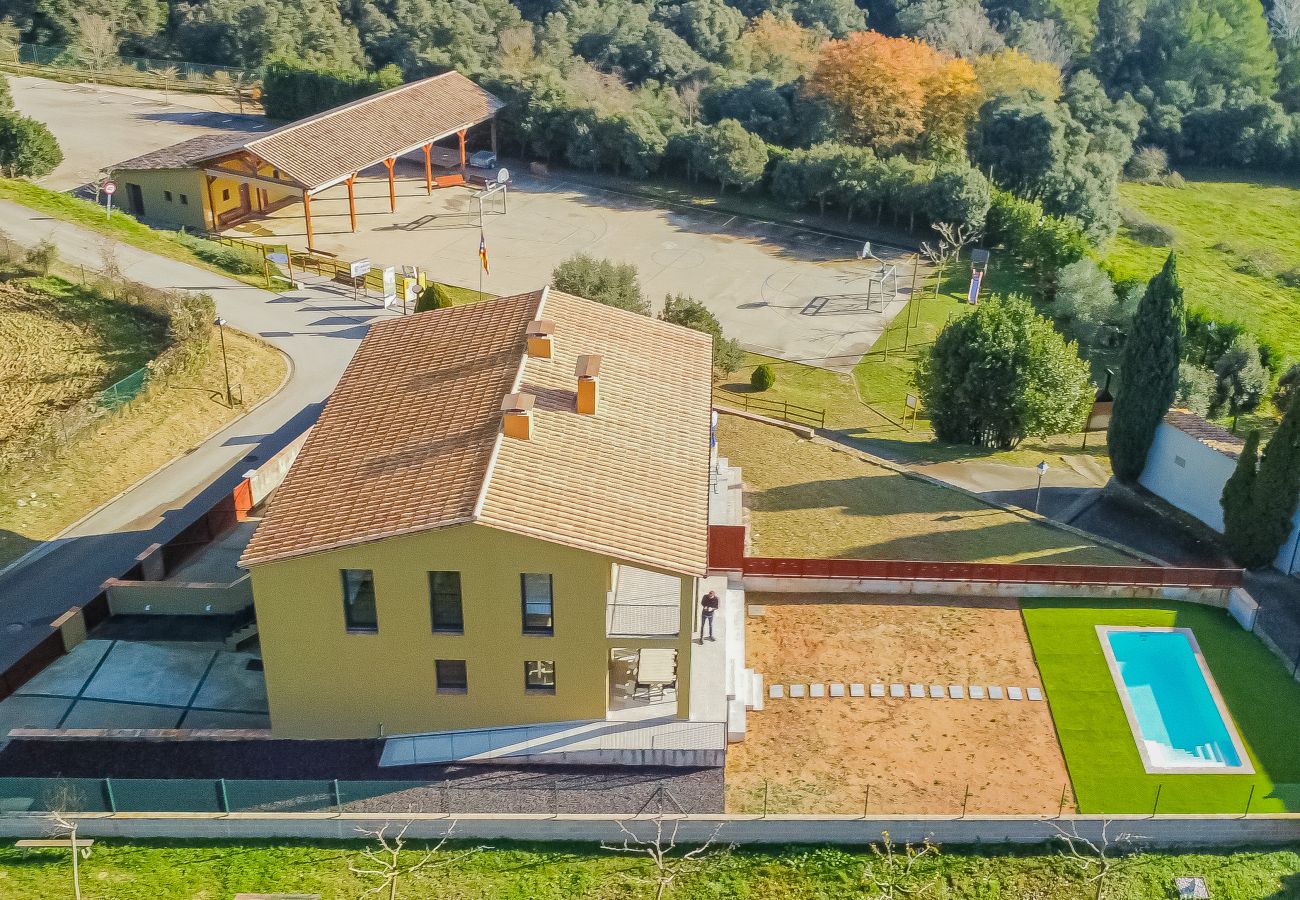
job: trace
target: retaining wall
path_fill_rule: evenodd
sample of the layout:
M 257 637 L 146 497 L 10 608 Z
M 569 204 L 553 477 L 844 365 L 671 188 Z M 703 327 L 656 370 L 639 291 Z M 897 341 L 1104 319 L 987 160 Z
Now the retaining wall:
M 663 817 L 678 822 L 678 843 L 702 843 L 716 833 L 716 842 L 742 844 L 864 844 L 879 840 L 885 830 L 899 843 L 931 840 L 942 846 L 1000 843 L 1041 844 L 1055 840 L 1062 831 L 1096 840 L 1104 827 L 1111 840 L 1124 833 L 1143 848 L 1258 846 L 1300 843 L 1300 813 L 1269 816 L 1119 816 L 1007 817 L 895 816 L 891 817 L 690 815 Z M 219 814 L 163 813 L 69 814 L 78 824 L 78 836 L 96 838 L 248 839 L 253 838 L 358 839 L 360 828 L 372 829 L 386 822 L 408 824 L 407 838 L 441 837 L 454 821 L 457 839 L 595 842 L 620 839 L 619 821 L 638 831 L 652 832 L 653 816 L 433 814 L 243 813 Z M 47 837 L 51 823 L 48 815 L 0 815 L 0 834 L 12 837 Z
M 230 584 L 157 581 L 125 581 L 110 578 L 104 585 L 112 614 L 225 615 L 241 612 L 254 604 L 250 577 L 245 575 Z
M 1032 598 L 1069 597 L 1106 599 L 1156 599 L 1185 601 L 1228 609 L 1230 589 L 1220 588 L 1099 584 L 1076 585 L 1048 583 L 948 581 L 923 579 L 862 579 L 854 578 L 744 575 L 743 581 L 746 591 L 781 593 L 835 593 L 881 595 L 898 595 L 943 598 L 968 597 Z

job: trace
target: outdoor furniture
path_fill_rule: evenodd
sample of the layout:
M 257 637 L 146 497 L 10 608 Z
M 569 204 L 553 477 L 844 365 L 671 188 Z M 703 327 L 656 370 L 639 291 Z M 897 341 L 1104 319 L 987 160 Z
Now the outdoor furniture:
M 640 649 L 637 654 L 637 662 L 635 680 L 637 690 L 645 689 L 648 697 L 655 694 L 662 698 L 665 688 L 676 686 L 676 651 L 665 649 Z
M 441 188 L 459 186 L 465 185 L 465 177 L 461 174 L 450 174 L 452 175 L 435 176 L 433 179 L 435 187 Z
M 62 839 L 28 839 L 18 840 L 14 843 L 15 848 L 31 849 L 46 848 L 53 848 L 70 849 L 74 844 L 73 840 L 69 838 Z M 87 849 L 94 845 L 94 839 L 78 839 L 74 841 L 77 849 Z

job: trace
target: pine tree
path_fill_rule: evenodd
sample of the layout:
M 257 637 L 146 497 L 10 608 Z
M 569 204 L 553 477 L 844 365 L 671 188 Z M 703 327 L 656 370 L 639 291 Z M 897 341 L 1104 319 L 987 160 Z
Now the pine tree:
M 1255 536 L 1252 542 L 1253 555 L 1241 563 L 1250 567 L 1266 566 L 1275 559 L 1291 532 L 1294 517 L 1300 501 L 1300 399 L 1293 397 L 1280 426 L 1269 441 L 1261 457 L 1254 495 Z
M 1140 478 L 1157 427 L 1171 405 L 1177 390 L 1182 345 L 1184 311 L 1183 294 L 1177 278 L 1175 255 L 1171 252 L 1160 272 L 1149 283 L 1134 317 L 1120 363 L 1120 380 L 1108 433 L 1109 452 L 1115 476 L 1122 482 L 1133 483 Z
M 1224 536 L 1229 553 L 1235 560 L 1244 565 L 1246 559 L 1252 557 L 1252 541 L 1255 533 L 1254 529 L 1255 515 L 1254 505 L 1258 466 L 1259 431 L 1253 428 L 1248 434 L 1240 454 L 1236 468 L 1225 484 L 1220 501 L 1223 510 Z

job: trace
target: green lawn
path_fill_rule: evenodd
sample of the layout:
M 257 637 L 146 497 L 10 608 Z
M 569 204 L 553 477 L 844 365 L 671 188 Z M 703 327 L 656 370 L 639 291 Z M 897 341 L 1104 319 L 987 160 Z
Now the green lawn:
M 1300 313 L 1300 211 L 1300 183 L 1294 179 L 1269 179 L 1257 173 L 1238 173 L 1227 170 L 1189 171 L 1186 187 L 1179 189 L 1149 184 L 1125 183 L 1120 187 L 1123 204 L 1176 232 L 1172 248 L 1179 253 L 1179 273 L 1189 307 L 1203 309 L 1219 318 L 1241 322 L 1253 332 L 1277 345 L 1288 356 L 1300 359 L 1300 330 L 1295 326 Z M 1171 248 L 1142 245 L 1126 227 L 1113 243 L 1106 260 L 1117 276 L 1149 279 L 1159 268 Z
M 1159 789 L 1159 812 L 1243 813 L 1253 786 L 1252 812 L 1300 811 L 1300 684 L 1290 678 L 1283 666 L 1254 636 L 1242 630 L 1224 610 L 1184 603 L 1127 601 L 1025 600 L 1022 605 L 1025 622 L 1044 683 L 1081 813 L 1144 813 L 1154 809 Z M 1191 627 L 1255 767 L 1256 775 L 1150 775 L 1145 772 L 1095 629 L 1097 624 Z
M 154 900 L 158 898 L 228 898 L 239 892 L 312 892 L 327 900 L 353 900 L 378 883 L 349 873 L 348 863 L 363 863 L 358 842 L 181 842 L 101 840 L 82 863 L 81 892 L 85 900 Z M 496 848 L 400 879 L 398 897 L 447 900 L 626 900 L 654 897 L 647 862 L 584 844 L 518 844 L 495 842 Z M 667 895 L 678 900 L 834 900 L 884 895 L 862 877 L 869 866 L 883 878 L 885 865 L 864 848 L 794 847 L 737 849 L 708 858 L 678 879 Z M 1095 900 L 1097 889 L 1051 847 L 1014 850 L 993 848 L 923 857 L 907 874 L 895 869 L 893 897 L 920 896 L 957 900 Z M 1106 882 L 1107 900 L 1144 900 L 1171 895 L 1174 875 L 1203 874 L 1215 900 L 1256 900 L 1300 897 L 1300 854 L 1289 848 L 1274 851 L 1184 855 L 1144 854 L 1119 862 Z M 37 900 L 72 895 L 67 854 L 56 850 L 26 852 L 0 848 L 0 895 L 9 900 Z M 401 860 L 412 864 L 425 842 L 412 841 Z M 448 846 L 439 861 L 465 848 Z

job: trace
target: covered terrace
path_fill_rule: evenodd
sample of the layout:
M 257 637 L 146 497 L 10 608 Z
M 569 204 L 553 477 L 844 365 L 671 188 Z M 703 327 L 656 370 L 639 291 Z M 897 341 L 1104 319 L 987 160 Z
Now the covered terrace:
M 490 145 L 495 155 L 497 142 L 495 115 L 504 103 L 459 73 L 454 71 L 413 82 L 340 106 L 261 135 L 196 161 L 203 172 L 214 232 L 251 213 L 264 212 L 302 198 L 308 248 L 313 245 L 312 196 L 342 183 L 347 187 L 351 230 L 356 231 L 356 205 L 353 187 L 359 172 L 382 164 L 387 168 L 390 212 L 397 210 L 394 165 L 399 157 L 423 151 L 425 189 L 431 194 L 435 187 L 464 183 L 467 135 L 473 126 L 490 123 Z M 240 195 L 222 211 L 213 187 L 221 180 L 238 182 Z M 457 174 L 435 177 L 434 168 L 459 170 Z M 437 146 L 452 135 L 458 139 L 455 147 Z

